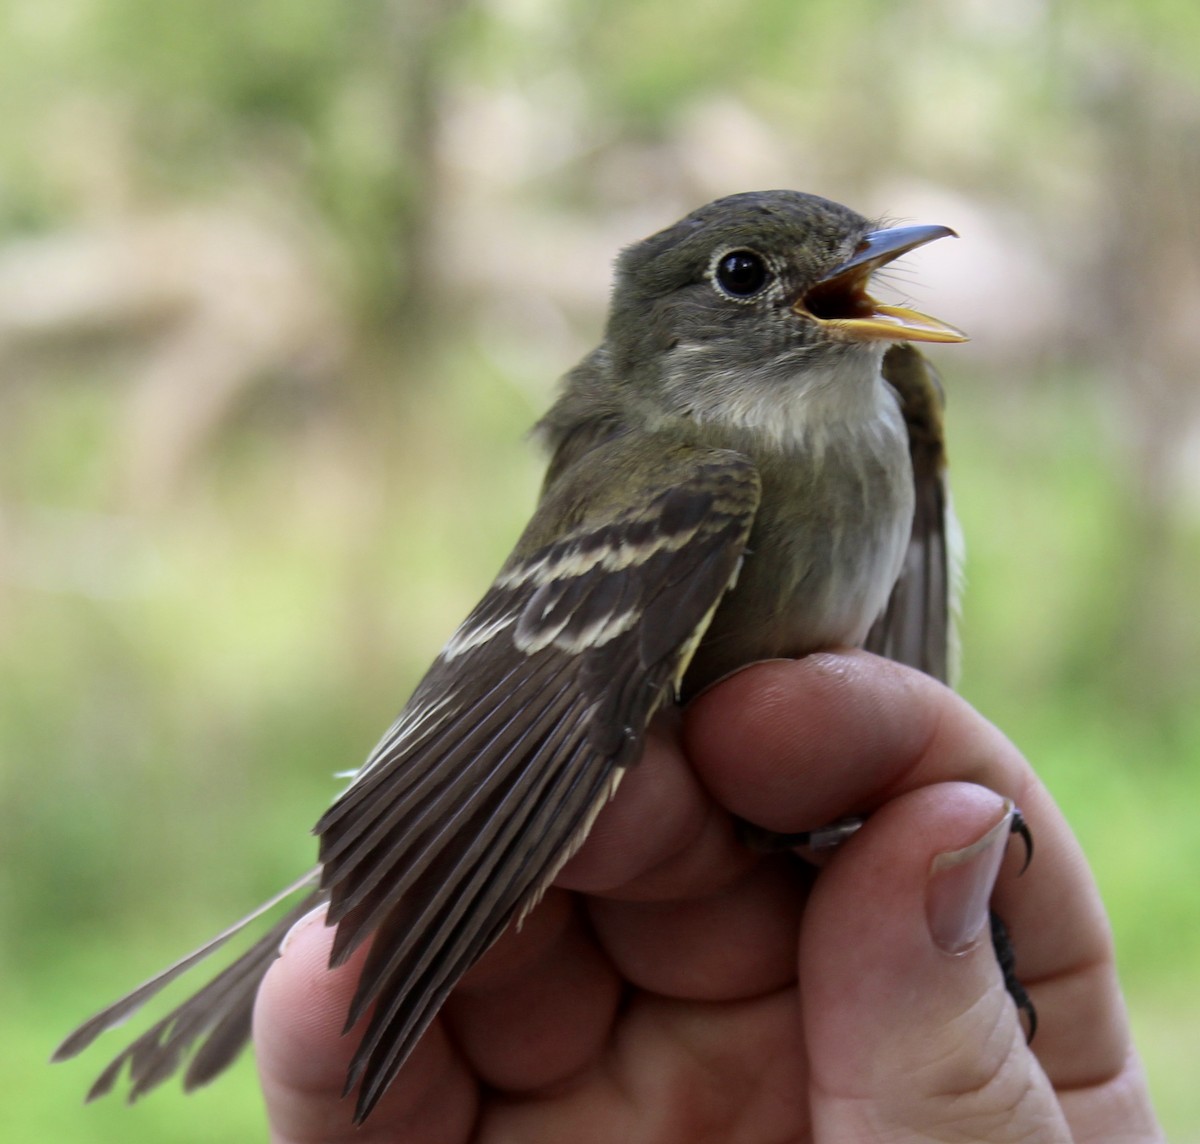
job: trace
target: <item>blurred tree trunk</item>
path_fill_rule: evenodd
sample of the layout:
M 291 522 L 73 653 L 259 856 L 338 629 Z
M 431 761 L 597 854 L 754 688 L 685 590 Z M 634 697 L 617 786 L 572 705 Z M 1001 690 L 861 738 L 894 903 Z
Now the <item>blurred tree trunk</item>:
M 1098 174 L 1108 199 L 1098 271 L 1091 279 L 1095 320 L 1093 340 L 1098 368 L 1111 376 L 1135 479 L 1117 553 L 1111 653 L 1115 663 L 1131 665 L 1114 680 L 1123 696 L 1152 710 L 1190 686 L 1197 666 L 1197 634 L 1185 620 L 1194 614 L 1194 586 L 1182 575 L 1184 530 L 1180 518 L 1182 458 L 1200 417 L 1200 326 L 1194 317 L 1200 310 L 1200 192 L 1200 99 L 1192 86 L 1178 83 L 1127 57 L 1109 70 L 1092 110 L 1102 147 Z
M 387 10 L 384 43 L 393 67 L 393 98 L 398 135 L 396 145 L 404 159 L 403 184 L 396 189 L 393 249 L 395 272 L 395 294 L 385 310 L 389 323 L 403 344 L 420 354 L 441 329 L 445 296 L 434 239 L 441 184 L 438 156 L 438 128 L 444 90 L 454 73 L 446 67 L 446 55 L 452 48 L 454 21 L 470 0 L 391 0 Z
M 455 20 L 471 0 L 387 0 L 379 41 L 391 76 L 390 96 L 398 161 L 393 169 L 397 182 L 383 198 L 391 214 L 386 223 L 389 247 L 384 256 L 379 336 L 367 340 L 369 360 L 360 362 L 353 399 L 358 405 L 353 421 L 361 435 L 357 456 L 374 472 L 364 477 L 364 487 L 374 490 L 353 533 L 344 539 L 341 625 L 361 694 L 372 694 L 389 676 L 395 662 L 394 633 L 386 620 L 393 612 L 395 586 L 393 571 L 371 555 L 379 550 L 378 537 L 396 526 L 395 498 L 422 497 L 428 492 L 416 464 L 402 467 L 404 486 L 388 485 L 384 477 L 391 467 L 375 461 L 392 453 L 421 402 L 417 389 L 436 386 L 439 348 L 454 319 L 437 246 L 440 207 L 445 200 L 439 131 L 445 93 L 458 79 L 446 58 L 455 51 Z M 437 474 L 427 474 L 436 485 Z

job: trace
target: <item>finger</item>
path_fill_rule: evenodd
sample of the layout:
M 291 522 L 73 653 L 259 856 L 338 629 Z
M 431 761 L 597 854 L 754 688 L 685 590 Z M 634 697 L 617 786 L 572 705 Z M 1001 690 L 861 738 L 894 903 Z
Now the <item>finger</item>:
M 511 927 L 454 990 L 442 1011 L 457 1047 L 481 1081 L 506 1092 L 531 1092 L 557 1085 L 583 1071 L 598 1058 L 610 1034 L 622 993 L 622 981 L 595 941 L 569 893 L 552 889 L 519 927 Z
M 795 980 L 795 949 L 808 878 L 791 857 L 778 855 L 762 860 L 738 880 L 706 897 L 664 902 L 627 902 L 595 898 L 588 906 L 595 933 L 621 976 L 638 988 L 661 996 L 694 1001 L 728 1001 L 758 996 L 784 987 Z
M 882 808 L 832 859 L 815 884 L 802 928 L 799 971 L 805 1036 L 810 1049 L 815 1139 L 845 1142 L 883 1138 L 898 1141 L 943 1138 L 946 1125 L 954 1125 L 955 1138 L 983 1141 L 1059 1141 L 1071 1138 L 1050 1083 L 1029 1051 L 990 947 L 987 903 L 1006 847 L 1011 804 L 984 788 L 965 784 L 940 784 L 900 797 Z
M 487 1106 L 477 1139 L 508 1144 L 546 1143 L 611 1144 L 615 1142 L 777 1141 L 808 1140 L 806 1075 L 794 989 L 744 1001 L 701 1005 L 637 993 L 632 997 L 604 1066 L 589 1071 L 580 1081 L 535 1100 L 503 1100 Z
M 255 1048 L 273 1144 L 370 1144 L 417 1139 L 435 1144 L 457 1144 L 468 1139 L 477 1110 L 477 1087 L 456 1056 L 440 1022 L 434 1022 L 364 1126 L 353 1126 L 354 1098 L 341 1098 L 347 1070 L 360 1030 L 340 1035 L 366 949 L 359 950 L 346 964 L 333 971 L 326 969 L 334 931 L 323 926 L 323 913 L 315 913 L 300 921 L 286 939 L 280 958 L 272 965 L 259 991 L 254 1016 Z
M 687 712 L 683 730 L 684 748 L 704 784 L 722 805 L 748 820 L 774 831 L 791 832 L 824 825 L 851 811 L 867 811 L 896 792 L 909 774 L 925 758 L 955 697 L 929 677 L 863 652 L 819 653 L 796 661 L 777 660 L 751 666 L 701 695 Z M 989 763 L 976 781 L 995 789 L 1019 784 L 1022 760 L 990 726 L 982 743 L 973 744 L 973 755 L 983 755 Z M 957 758 L 958 772 L 978 768 L 976 758 Z
M 685 725 L 684 740 L 703 780 L 732 811 L 774 829 L 796 831 L 851 812 L 869 810 L 902 792 L 964 778 L 1014 799 L 1030 825 L 1037 845 L 1036 859 L 1022 878 L 1002 877 L 994 900 L 1017 950 L 1017 975 L 1029 990 L 1040 1019 L 1034 1049 L 1056 1087 L 1097 1087 L 1121 1078 L 1130 1056 L 1129 1028 L 1113 982 L 1113 951 L 1105 914 L 1085 860 L 1063 818 L 1025 760 L 1006 738 L 957 696 L 927 676 L 865 653 L 815 655 L 802 661 L 756 665 L 699 698 Z
M 729 884 L 753 865 L 755 858 L 738 841 L 730 817 L 701 786 L 680 747 L 677 722 L 664 717 L 653 724 L 643 757 L 626 771 L 611 803 L 600 812 L 581 850 L 559 871 L 555 885 L 589 894 L 618 897 L 623 900 L 661 900 L 708 895 Z

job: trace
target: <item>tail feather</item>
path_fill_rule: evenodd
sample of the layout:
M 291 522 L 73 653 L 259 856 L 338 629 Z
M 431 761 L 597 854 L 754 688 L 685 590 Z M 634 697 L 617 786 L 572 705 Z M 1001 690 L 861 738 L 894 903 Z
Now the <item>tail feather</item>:
M 200 1043 L 186 1071 L 183 1084 L 189 1090 L 207 1083 L 232 1063 L 249 1038 L 253 1003 L 259 984 L 277 955 L 284 936 L 301 917 L 328 899 L 324 891 L 314 890 L 290 909 L 240 957 L 125 1048 L 102 1072 L 86 1096 L 89 1101 L 110 1092 L 127 1063 L 131 1081 L 129 1099 L 133 1101 L 174 1074 L 196 1044 Z M 280 903 L 315 881 L 315 869 L 223 932 L 83 1023 L 62 1042 L 51 1057 L 54 1062 L 68 1059 L 83 1051 L 103 1032 L 124 1022 L 151 998 Z

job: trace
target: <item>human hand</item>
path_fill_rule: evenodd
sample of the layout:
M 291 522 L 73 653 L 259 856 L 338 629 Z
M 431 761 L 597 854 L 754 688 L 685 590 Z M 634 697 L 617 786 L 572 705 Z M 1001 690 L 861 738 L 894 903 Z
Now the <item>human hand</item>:
M 325 970 L 332 933 L 311 918 L 297 926 L 261 988 L 255 1019 L 256 1047 L 274 1142 L 472 1142 L 669 1144 L 788 1141 L 1155 1141 L 1161 1139 L 1128 1032 L 1106 918 L 1083 856 L 1054 804 L 1016 748 L 957 696 L 921 674 L 857 651 L 754 665 L 702 694 L 680 718 L 656 724 L 645 757 L 628 775 L 585 844 L 521 928 L 507 933 L 464 978 L 364 1127 L 351 1127 L 352 1103 L 339 1096 L 356 1035 L 338 1035 L 364 951 L 335 972 Z M 754 855 L 738 842 L 730 813 L 779 832 L 802 831 L 862 811 L 871 815 L 815 877 L 788 855 Z M 1040 1032 L 1030 1048 L 987 939 L 987 892 L 999 866 L 993 903 L 1014 937 L 1019 973 L 1039 1012 Z M 1009 799 L 1021 807 L 1037 841 L 1037 860 L 1017 882 L 1023 847 L 1004 857 Z

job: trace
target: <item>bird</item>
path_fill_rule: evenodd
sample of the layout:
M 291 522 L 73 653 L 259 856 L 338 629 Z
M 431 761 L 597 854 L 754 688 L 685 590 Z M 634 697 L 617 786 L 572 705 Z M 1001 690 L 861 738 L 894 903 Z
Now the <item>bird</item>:
M 366 1119 L 459 979 L 503 933 L 531 910 L 641 755 L 651 717 L 754 661 L 847 646 L 867 648 L 947 682 L 954 672 L 953 618 L 960 545 L 946 481 L 942 384 L 915 343 L 964 342 L 961 330 L 915 310 L 877 301 L 867 290 L 876 271 L 923 245 L 955 234 L 942 225 L 885 225 L 822 197 L 791 189 L 737 193 L 709 203 L 619 254 L 603 340 L 562 381 L 559 395 L 534 431 L 550 458 L 533 516 L 482 599 L 452 635 L 383 738 L 313 829 L 319 840 L 317 866 L 277 897 L 79 1026 L 56 1050 L 55 1061 L 74 1056 L 227 941 L 289 899 L 299 898 L 236 961 L 117 1054 L 92 1087 L 88 1099 L 110 1092 L 127 1068 L 131 1101 L 182 1069 L 188 1090 L 225 1070 L 249 1039 L 253 997 L 293 923 L 319 906 L 336 929 L 329 965 L 340 965 L 371 938 L 344 1028 L 371 1014 L 345 1078 L 357 1123 Z

